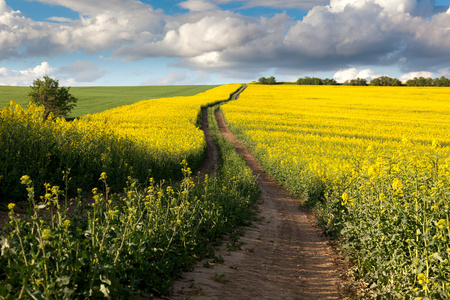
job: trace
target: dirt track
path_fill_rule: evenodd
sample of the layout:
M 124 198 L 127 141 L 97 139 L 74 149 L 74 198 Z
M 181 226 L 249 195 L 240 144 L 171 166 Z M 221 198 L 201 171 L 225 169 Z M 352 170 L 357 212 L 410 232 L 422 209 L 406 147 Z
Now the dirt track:
M 228 252 L 224 245 L 215 256 L 223 255 L 224 263 L 215 265 L 211 268 L 203 267 L 206 261 L 211 262 L 211 259 L 201 261 L 194 267 L 194 271 L 185 273 L 180 280 L 175 283 L 174 293 L 169 299 L 340 299 L 336 286 L 337 282 L 337 267 L 333 262 L 338 259 L 325 239 L 320 236 L 320 230 L 313 226 L 313 217 L 309 215 L 303 210 L 299 209 L 299 201 L 290 197 L 285 191 L 277 186 L 273 180 L 266 175 L 255 159 L 235 138 L 225 125 L 222 114 L 216 114 L 222 134 L 231 141 L 258 178 L 258 183 L 262 192 L 258 201 L 259 207 L 259 221 L 254 222 L 252 226 L 245 229 L 245 234 L 241 239 L 243 243 L 242 250 Z

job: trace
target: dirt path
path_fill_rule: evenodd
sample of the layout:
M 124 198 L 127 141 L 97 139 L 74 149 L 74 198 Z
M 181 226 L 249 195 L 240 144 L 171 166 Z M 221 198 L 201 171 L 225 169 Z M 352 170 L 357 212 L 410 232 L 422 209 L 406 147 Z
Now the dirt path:
M 313 225 L 313 218 L 304 211 L 299 209 L 299 201 L 290 197 L 285 191 L 277 186 L 272 179 L 267 176 L 255 159 L 235 138 L 225 125 L 222 114 L 216 114 L 222 134 L 233 143 L 258 178 L 258 183 L 262 192 L 259 201 L 259 221 L 254 222 L 252 226 L 245 229 L 245 235 L 239 240 L 243 242 L 242 250 L 228 252 L 227 247 L 222 246 L 216 256 L 221 255 L 224 259 L 224 263 L 216 264 L 211 268 L 205 267 L 205 262 L 211 263 L 211 259 L 207 259 L 200 262 L 194 267 L 194 271 L 183 274 L 182 279 L 176 282 L 174 286 L 174 293 L 169 299 L 340 299 L 336 285 L 338 281 L 337 267 L 334 262 L 338 259 L 325 239 L 320 236 L 321 231 Z

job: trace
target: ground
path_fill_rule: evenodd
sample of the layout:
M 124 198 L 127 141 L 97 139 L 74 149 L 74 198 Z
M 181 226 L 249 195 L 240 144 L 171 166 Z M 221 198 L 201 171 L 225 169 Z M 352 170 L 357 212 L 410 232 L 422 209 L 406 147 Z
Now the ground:
M 315 226 L 314 217 L 301 208 L 299 200 L 291 197 L 288 193 L 279 187 L 262 169 L 248 150 L 239 143 L 225 125 L 223 117 L 220 112 L 216 114 L 222 134 L 231 141 L 258 178 L 258 182 L 261 192 L 258 202 L 258 220 L 244 230 L 244 234 L 240 239 L 242 249 L 235 251 L 229 251 L 231 242 L 229 236 L 218 250 L 215 257 L 224 259 L 206 259 L 199 262 L 194 266 L 193 271 L 184 273 L 174 286 L 174 294 L 164 299 L 341 299 L 337 287 L 340 283 L 339 274 L 339 267 L 342 263 L 340 258 L 332 249 L 328 240 L 321 235 L 321 230 Z

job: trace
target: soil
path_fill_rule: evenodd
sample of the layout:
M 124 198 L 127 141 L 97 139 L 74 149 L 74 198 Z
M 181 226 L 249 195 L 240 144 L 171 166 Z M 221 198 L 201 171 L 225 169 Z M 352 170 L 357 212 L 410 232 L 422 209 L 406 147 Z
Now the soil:
M 241 250 L 229 251 L 226 238 L 224 244 L 216 251 L 216 257 L 223 257 L 224 263 L 212 263 L 212 259 L 206 259 L 199 262 L 193 267 L 193 271 L 184 273 L 181 278 L 174 284 L 174 294 L 163 299 L 341 299 L 338 292 L 340 259 L 332 249 L 328 240 L 321 236 L 321 230 L 315 226 L 315 218 L 300 206 L 300 201 L 292 197 L 275 183 L 263 170 L 248 150 L 242 146 L 228 129 L 219 111 L 216 115 L 222 134 L 233 143 L 236 149 L 242 156 L 257 177 L 261 193 L 258 203 L 258 220 L 245 229 L 245 234 L 239 239 L 243 243 Z

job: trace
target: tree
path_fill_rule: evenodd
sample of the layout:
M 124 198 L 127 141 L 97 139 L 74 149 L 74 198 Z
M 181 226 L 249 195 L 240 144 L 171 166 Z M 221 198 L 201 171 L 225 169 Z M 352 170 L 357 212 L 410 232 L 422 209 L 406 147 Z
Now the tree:
M 371 80 L 370 85 L 375 86 L 401 86 L 402 84 L 400 80 L 396 78 L 392 78 L 387 76 L 383 76 L 381 77 L 375 78 Z
M 267 79 L 267 84 L 276 84 L 276 80 L 274 76 L 272 76 Z
M 59 87 L 59 80 L 53 79 L 46 75 L 45 74 L 44 80 L 38 79 L 34 80 L 33 85 L 29 87 L 32 88 L 31 89 L 28 95 L 31 97 L 31 102 L 35 103 L 36 105 L 40 105 L 44 106 L 44 119 L 45 121 L 52 112 L 55 117 L 67 117 L 68 113 L 76 106 L 78 99 L 69 93 L 70 87 Z
M 427 78 L 420 76 L 421 77 L 416 77 L 412 79 L 407 80 L 406 84 L 408 85 L 406 86 L 422 86 L 420 87 L 429 86 L 433 86 L 434 84 L 433 79 L 432 79 L 428 77 Z
M 349 81 L 347 80 L 344 84 L 344 85 L 357 86 L 366 86 L 367 84 L 367 83 L 366 79 L 360 78 L 355 78 L 357 79 L 353 79 Z
M 268 78 L 264 77 L 260 77 L 258 80 L 259 83 L 262 84 L 276 84 L 276 80 L 274 76 L 272 76 Z
M 450 79 L 447 78 L 443 76 L 439 77 L 441 78 L 435 78 L 434 81 L 434 85 L 438 87 L 449 87 L 450 85 Z
M 337 81 L 334 79 L 325 78 L 322 82 L 323 82 L 323 85 L 338 85 Z
M 310 78 L 311 77 L 306 77 L 304 78 L 300 78 L 297 80 L 297 84 L 302 85 L 323 85 L 323 83 L 322 79 L 314 77 Z

